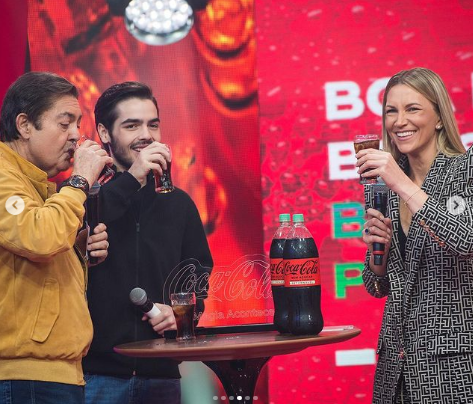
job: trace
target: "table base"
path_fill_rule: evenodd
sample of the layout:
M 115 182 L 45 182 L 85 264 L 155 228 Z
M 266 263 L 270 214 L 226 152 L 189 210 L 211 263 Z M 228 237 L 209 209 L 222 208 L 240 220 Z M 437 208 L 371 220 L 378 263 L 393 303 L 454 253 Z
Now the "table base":
M 217 376 L 220 380 L 230 401 L 228 403 L 247 404 L 252 404 L 256 385 L 260 371 L 271 357 L 262 357 L 264 358 L 240 359 L 213 361 L 203 361 Z M 233 396 L 233 402 L 231 399 Z

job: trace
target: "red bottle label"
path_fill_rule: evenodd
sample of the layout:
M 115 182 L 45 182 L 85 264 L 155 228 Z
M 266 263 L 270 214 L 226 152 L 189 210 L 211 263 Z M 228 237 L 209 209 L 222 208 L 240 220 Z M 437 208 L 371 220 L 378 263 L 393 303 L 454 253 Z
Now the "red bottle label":
M 282 258 L 271 258 L 270 261 L 271 281 L 271 285 L 274 286 L 284 286 L 284 263 Z
M 284 266 L 284 283 L 285 287 L 300 287 L 317 286 L 321 284 L 320 279 L 319 258 L 304 258 L 300 259 L 293 259 L 285 260 L 283 264 Z

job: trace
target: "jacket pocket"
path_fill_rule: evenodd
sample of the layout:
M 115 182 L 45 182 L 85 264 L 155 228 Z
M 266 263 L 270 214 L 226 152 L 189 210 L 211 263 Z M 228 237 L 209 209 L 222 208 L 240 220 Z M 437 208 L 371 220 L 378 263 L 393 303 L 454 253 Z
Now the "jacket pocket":
M 56 279 L 50 278 L 45 278 L 40 301 L 36 315 L 34 325 L 31 336 L 31 340 L 43 343 L 48 337 L 59 315 L 59 285 Z
M 428 340 L 428 353 L 431 355 L 443 355 L 473 352 L 473 332 L 463 331 L 457 331 L 453 332 L 443 333 L 434 336 Z

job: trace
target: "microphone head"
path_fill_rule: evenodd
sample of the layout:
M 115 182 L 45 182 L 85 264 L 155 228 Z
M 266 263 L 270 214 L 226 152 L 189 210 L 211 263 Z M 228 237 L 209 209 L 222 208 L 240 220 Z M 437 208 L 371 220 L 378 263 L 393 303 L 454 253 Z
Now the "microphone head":
M 133 304 L 138 305 L 143 305 L 147 300 L 147 296 L 146 292 L 142 289 L 138 287 L 133 289 L 130 293 L 130 299 Z

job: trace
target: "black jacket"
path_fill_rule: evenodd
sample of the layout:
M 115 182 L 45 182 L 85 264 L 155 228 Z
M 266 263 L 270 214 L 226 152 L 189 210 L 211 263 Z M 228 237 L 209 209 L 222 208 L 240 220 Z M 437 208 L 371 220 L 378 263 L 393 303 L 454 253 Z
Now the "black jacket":
M 89 352 L 83 361 L 84 372 L 118 376 L 140 375 L 145 377 L 180 378 L 177 362 L 166 359 L 131 358 L 114 353 L 113 346 L 129 342 L 160 338 L 147 321 L 141 321 L 142 314 L 129 300 L 130 291 L 137 286 L 143 288 L 153 302 L 169 304 L 170 279 L 177 279 L 171 272 L 184 260 L 195 259 L 197 274 L 210 271 L 213 263 L 201 220 L 195 204 L 185 192 L 179 189 L 167 194 L 155 194 L 152 177 L 141 190 L 137 180 L 129 172 L 119 173 L 108 183 L 102 187 L 100 195 L 101 214 L 100 221 L 106 223 L 110 244 L 108 258 L 101 264 L 89 269 L 88 301 L 94 327 L 94 338 Z

